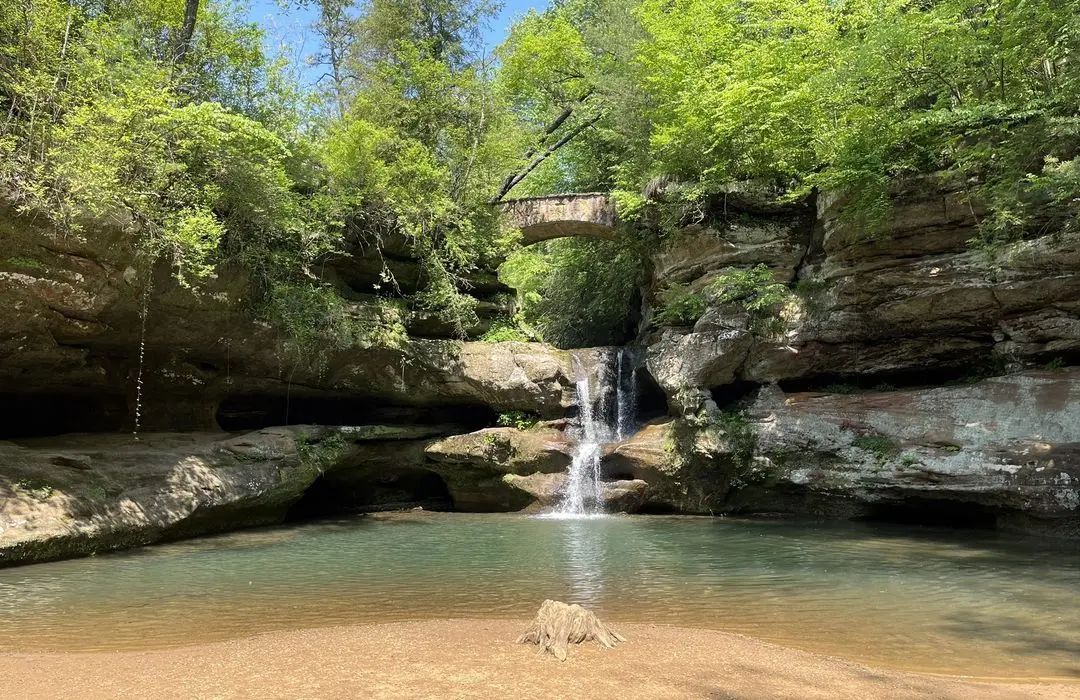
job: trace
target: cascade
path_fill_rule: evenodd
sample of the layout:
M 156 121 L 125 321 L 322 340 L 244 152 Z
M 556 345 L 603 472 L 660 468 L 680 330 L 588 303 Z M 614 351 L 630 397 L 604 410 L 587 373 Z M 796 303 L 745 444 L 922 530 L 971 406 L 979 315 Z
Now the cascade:
M 625 367 L 633 362 L 622 348 L 614 356 L 614 369 L 609 358 L 597 367 L 595 395 L 592 384 L 594 374 L 583 367 L 578 359 L 574 359 L 578 376 L 575 386 L 575 394 L 579 411 L 579 424 L 570 467 L 562 496 L 555 510 L 547 517 L 600 517 L 604 515 L 601 473 L 601 461 L 604 445 L 623 439 L 633 432 L 636 402 L 636 369 Z M 612 394 L 615 400 L 611 407 Z
M 622 440 L 628 438 L 634 431 L 636 427 L 637 393 L 637 367 L 632 358 L 628 356 L 625 348 L 619 348 L 616 359 L 617 375 L 616 393 L 617 397 L 616 428 L 616 440 Z M 631 364 L 628 375 L 625 370 L 627 364 Z

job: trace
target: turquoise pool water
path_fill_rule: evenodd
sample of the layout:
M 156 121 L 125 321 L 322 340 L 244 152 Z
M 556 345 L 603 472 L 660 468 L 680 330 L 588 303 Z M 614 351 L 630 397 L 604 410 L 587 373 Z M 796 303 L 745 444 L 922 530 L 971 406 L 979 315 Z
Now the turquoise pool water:
M 188 541 L 92 558 L 0 570 L 0 650 L 86 650 L 152 648 L 242 636 L 269 630 L 442 617 L 530 618 L 545 597 L 588 605 L 610 622 L 644 622 L 724 629 L 796 647 L 903 669 L 1000 677 L 1080 677 L 1080 549 L 1077 545 L 986 533 L 871 525 L 645 516 L 582 520 L 544 520 L 515 515 L 408 513 L 307 523 Z

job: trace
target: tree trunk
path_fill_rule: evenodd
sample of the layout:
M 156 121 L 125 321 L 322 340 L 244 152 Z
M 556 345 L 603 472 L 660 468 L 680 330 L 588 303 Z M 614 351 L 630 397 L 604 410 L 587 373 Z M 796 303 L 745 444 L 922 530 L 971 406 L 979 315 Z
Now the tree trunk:
M 568 605 L 559 601 L 545 600 L 531 626 L 517 641 L 523 643 L 539 645 L 542 651 L 549 652 L 561 661 L 566 659 L 568 645 L 591 641 L 596 641 L 606 648 L 612 648 L 625 639 L 602 623 L 593 613 L 578 605 Z
M 590 88 L 583 93 L 574 103 L 567 107 L 551 122 L 544 129 L 537 144 L 528 150 L 524 157 L 527 160 L 532 159 L 550 135 L 554 133 L 573 113 L 574 109 L 582 104 L 595 92 Z M 540 163 L 530 166 L 524 174 L 517 172 L 511 173 L 504 181 L 497 194 L 490 200 L 488 204 L 496 204 L 515 186 L 522 180 L 525 175 Z M 570 140 L 566 138 L 563 143 Z M 580 132 L 580 128 L 574 135 Z M 547 157 L 549 153 L 540 160 Z
M 185 0 L 184 15 L 183 24 L 174 49 L 173 60 L 174 64 L 183 61 L 190 49 L 195 29 L 200 0 Z

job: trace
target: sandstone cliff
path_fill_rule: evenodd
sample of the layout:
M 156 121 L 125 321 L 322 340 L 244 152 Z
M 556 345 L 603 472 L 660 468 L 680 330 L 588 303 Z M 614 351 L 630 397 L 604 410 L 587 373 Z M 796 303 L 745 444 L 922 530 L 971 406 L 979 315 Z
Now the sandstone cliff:
M 823 195 L 811 203 L 778 206 L 739 196 L 717 205 L 704 220 L 665 239 L 653 257 L 641 315 L 643 429 L 604 455 L 605 497 L 613 510 L 692 513 L 785 513 L 823 517 L 872 517 L 1010 528 L 1074 537 L 1080 532 L 1080 237 L 1057 231 L 990 252 L 971 245 L 980 211 L 962 203 L 961 186 L 928 178 L 898 187 L 886 229 L 872 236 L 845 217 L 844 202 Z M 307 515 L 418 506 L 479 511 L 535 509 L 555 502 L 571 457 L 565 420 L 494 428 L 498 412 L 522 411 L 534 419 L 573 418 L 573 354 L 540 344 L 458 341 L 436 319 L 408 313 L 409 339 L 387 347 L 360 345 L 298 357 L 279 330 L 253 320 L 244 275 L 226 269 L 199 292 L 177 285 L 166 268 L 138 274 L 121 229 L 104 224 L 72 236 L 6 209 L 0 212 L 0 441 L 0 564 L 40 561 Z M 785 289 L 785 301 L 763 314 L 736 303 L 714 303 L 684 326 L 656 323 L 660 296 L 673 282 L 699 292 L 726 274 L 760 265 Z M 320 275 L 343 294 L 356 314 L 368 313 L 388 269 L 402 290 L 421 284 L 419 266 L 392 240 L 382 253 L 358 246 L 326 264 Z M 503 311 L 503 287 L 481 273 L 473 287 L 484 318 Z M 136 442 L 130 434 L 138 410 L 143 435 Z M 595 353 L 576 351 L 586 365 Z

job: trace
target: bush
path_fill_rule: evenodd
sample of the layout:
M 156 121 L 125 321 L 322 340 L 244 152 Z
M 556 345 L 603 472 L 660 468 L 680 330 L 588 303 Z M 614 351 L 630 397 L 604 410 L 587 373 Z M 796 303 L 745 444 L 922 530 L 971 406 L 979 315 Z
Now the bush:
M 513 427 L 519 430 L 527 430 L 536 424 L 538 420 L 538 415 L 529 412 L 517 411 L 508 411 L 499 414 L 497 421 L 499 426 L 508 427 Z
M 659 325 L 678 326 L 688 326 L 693 324 L 704 314 L 708 305 L 706 298 L 702 293 L 691 290 L 686 284 L 671 283 L 659 294 L 659 305 L 654 318 Z
M 504 319 L 494 323 L 479 339 L 484 342 L 528 342 L 533 340 L 526 332 L 509 321 Z
M 659 295 L 659 303 L 655 318 L 659 325 L 684 326 L 692 325 L 704 314 L 708 307 L 735 303 L 750 315 L 754 331 L 764 333 L 776 330 L 771 322 L 780 320 L 769 316 L 780 305 L 789 301 L 793 295 L 788 286 L 774 281 L 771 271 L 762 263 L 752 268 L 733 270 L 717 276 L 701 291 L 694 291 L 687 284 L 669 283 Z

